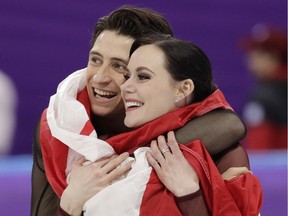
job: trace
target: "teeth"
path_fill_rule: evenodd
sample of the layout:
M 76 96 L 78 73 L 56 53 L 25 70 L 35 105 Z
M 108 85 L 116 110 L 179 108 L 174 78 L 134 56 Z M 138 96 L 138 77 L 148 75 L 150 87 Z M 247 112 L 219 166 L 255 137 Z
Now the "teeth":
M 143 103 L 137 102 L 126 102 L 126 106 L 129 108 L 130 107 L 139 107 L 143 105 Z
M 94 91 L 97 95 L 106 96 L 115 96 L 116 94 L 117 93 L 106 91 L 101 90 L 97 89 L 94 89 Z
M 101 90 L 97 89 L 94 89 L 94 91 L 96 94 L 105 95 L 112 95 L 110 96 L 115 95 L 115 93 Z

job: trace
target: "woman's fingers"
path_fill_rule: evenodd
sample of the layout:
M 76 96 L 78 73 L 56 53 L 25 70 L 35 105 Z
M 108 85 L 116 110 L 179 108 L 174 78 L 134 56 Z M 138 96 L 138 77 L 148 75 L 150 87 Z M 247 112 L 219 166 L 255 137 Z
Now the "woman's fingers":
M 168 132 L 167 137 L 168 142 L 167 142 L 169 147 L 170 147 L 172 154 L 178 155 L 182 155 L 182 154 L 177 141 L 176 140 L 175 135 L 173 131 L 169 131 L 171 132 Z
M 147 159 L 150 165 L 155 169 L 156 173 L 160 172 L 161 170 L 161 168 L 157 160 L 155 160 L 155 159 L 150 151 L 147 151 L 146 154 Z
M 155 140 L 154 139 L 151 143 L 151 152 L 156 161 L 161 162 L 161 163 L 165 160 L 161 152 L 158 147 L 157 141 Z

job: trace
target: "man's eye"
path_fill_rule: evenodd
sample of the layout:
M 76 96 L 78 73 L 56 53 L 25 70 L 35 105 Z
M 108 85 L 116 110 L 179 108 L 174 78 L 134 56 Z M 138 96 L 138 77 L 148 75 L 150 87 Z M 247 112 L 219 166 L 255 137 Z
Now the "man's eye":
M 114 64 L 114 67 L 118 72 L 123 73 L 127 71 L 127 69 L 126 65 L 121 64 L 117 63 L 118 64 Z
M 99 64 L 101 61 L 99 58 L 95 57 L 91 57 L 90 60 L 91 62 L 95 64 Z

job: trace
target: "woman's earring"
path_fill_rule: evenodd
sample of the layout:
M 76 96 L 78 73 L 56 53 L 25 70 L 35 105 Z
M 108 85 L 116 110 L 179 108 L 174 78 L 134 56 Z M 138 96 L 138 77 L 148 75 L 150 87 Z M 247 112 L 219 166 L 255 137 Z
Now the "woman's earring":
M 180 98 L 178 97 L 175 98 L 175 103 L 178 103 L 180 100 Z

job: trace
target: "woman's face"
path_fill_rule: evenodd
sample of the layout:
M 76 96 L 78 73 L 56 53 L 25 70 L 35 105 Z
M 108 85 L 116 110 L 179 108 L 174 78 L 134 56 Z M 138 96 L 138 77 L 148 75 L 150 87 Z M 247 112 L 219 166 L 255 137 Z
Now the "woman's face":
M 156 45 L 145 45 L 137 49 L 130 58 L 128 65 L 128 71 L 126 77 L 127 81 L 121 86 L 122 97 L 125 105 L 126 115 L 124 122 L 127 127 L 138 127 L 170 111 L 176 108 L 175 99 L 177 92 L 177 87 L 176 89 L 177 82 L 173 80 L 171 76 L 165 67 L 165 57 L 163 52 Z

